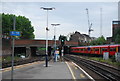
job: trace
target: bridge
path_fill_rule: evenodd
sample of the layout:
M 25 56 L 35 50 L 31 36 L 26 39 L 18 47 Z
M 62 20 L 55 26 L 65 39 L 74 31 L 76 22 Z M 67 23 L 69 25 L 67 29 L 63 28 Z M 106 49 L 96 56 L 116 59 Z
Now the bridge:
M 38 54 L 44 55 L 45 54 L 46 40 L 15 40 L 15 54 L 23 54 L 27 56 L 27 57 L 36 56 L 34 55 Z M 3 56 L 8 54 L 5 53 L 10 53 L 8 55 L 12 54 L 12 40 L 6 40 L 8 41 L 4 40 L 3 41 L 3 46 L 2 44 L 3 48 Z M 70 46 L 78 46 L 78 42 L 65 41 L 65 43 L 64 48 L 66 52 L 66 49 Z M 48 40 L 48 51 L 49 55 L 50 55 L 52 51 L 50 50 L 53 50 L 54 46 L 54 40 Z M 56 41 L 56 46 L 59 48 L 61 48 L 61 41 L 57 40 Z
M 45 47 L 46 43 L 46 40 L 15 40 L 15 47 L 32 47 L 30 46 L 40 47 L 43 46 L 41 47 Z M 78 42 L 66 41 L 65 42 L 65 46 L 77 46 L 78 44 Z M 48 40 L 48 46 L 54 46 L 54 40 Z M 61 44 L 61 43 L 58 39 L 56 42 L 57 47 L 58 46 L 62 45 Z

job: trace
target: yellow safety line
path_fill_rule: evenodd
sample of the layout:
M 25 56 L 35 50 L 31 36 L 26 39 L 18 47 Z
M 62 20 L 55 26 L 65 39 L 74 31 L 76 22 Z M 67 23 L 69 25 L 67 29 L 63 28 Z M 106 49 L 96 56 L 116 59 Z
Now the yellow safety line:
M 78 69 L 73 63 L 72 66 L 76 69 Z
M 86 75 L 93 81 L 95 81 L 92 77 L 79 66 L 75 63 L 73 61 L 72 63 L 77 67 Z
M 86 77 L 81 73 L 80 76 L 82 78 Z
M 76 79 L 72 70 L 67 62 L 65 62 L 67 65 L 72 75 L 73 79 Z

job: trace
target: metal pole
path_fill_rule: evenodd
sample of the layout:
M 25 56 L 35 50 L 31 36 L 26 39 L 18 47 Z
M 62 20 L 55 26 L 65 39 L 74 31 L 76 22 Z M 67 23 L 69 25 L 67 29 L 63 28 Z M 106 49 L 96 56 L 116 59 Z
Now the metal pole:
M 48 25 L 48 10 L 51 10 L 55 8 L 47 8 L 41 7 L 42 8 L 40 9 L 47 10 L 47 21 L 46 25 L 47 23 L 46 32 L 46 61 L 45 59 L 46 63 L 46 67 L 48 67 L 48 30 L 49 32 Z
M 46 35 L 46 67 L 48 67 L 48 9 L 47 11 L 47 22 Z
M 55 27 L 52 25 L 54 28 L 54 53 L 56 49 L 55 42 Z
M 54 27 L 55 31 L 55 36 L 54 34 L 55 38 L 55 51 L 56 49 L 56 27 Z
M 11 75 L 11 81 L 13 81 L 14 68 L 14 40 L 15 40 L 13 36 L 13 41 L 12 54 L 12 62 Z M 15 28 L 16 18 L 14 15 L 14 17 L 13 21 L 14 19 L 13 24 L 13 29 L 15 32 Z

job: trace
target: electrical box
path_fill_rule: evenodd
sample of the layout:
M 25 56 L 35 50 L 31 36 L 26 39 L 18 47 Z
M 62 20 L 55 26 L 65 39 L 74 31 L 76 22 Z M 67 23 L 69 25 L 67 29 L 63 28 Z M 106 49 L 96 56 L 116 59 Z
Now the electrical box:
M 105 60 L 109 59 L 109 52 L 104 52 L 103 55 L 103 59 Z
M 116 52 L 118 53 L 115 53 L 115 58 L 117 62 L 120 62 L 120 52 Z

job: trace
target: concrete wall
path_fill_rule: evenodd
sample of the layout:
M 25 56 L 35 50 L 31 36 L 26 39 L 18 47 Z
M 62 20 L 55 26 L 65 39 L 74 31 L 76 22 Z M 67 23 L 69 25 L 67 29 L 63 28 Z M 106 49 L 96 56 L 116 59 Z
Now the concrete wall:
M 7 56 L 12 54 L 12 50 L 11 41 L 6 39 L 2 39 L 2 54 L 3 56 Z

